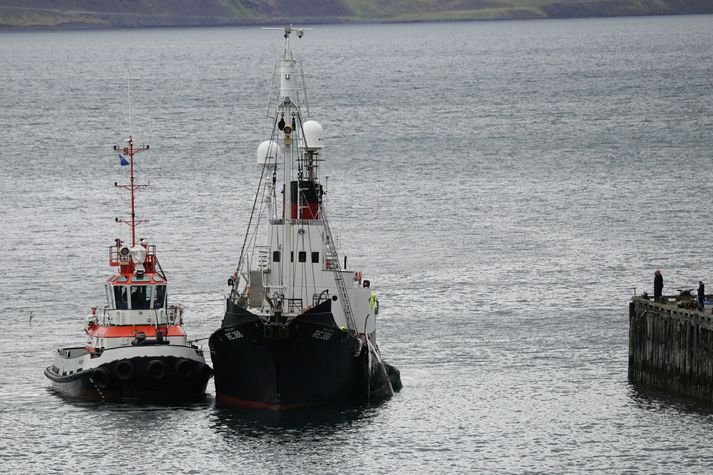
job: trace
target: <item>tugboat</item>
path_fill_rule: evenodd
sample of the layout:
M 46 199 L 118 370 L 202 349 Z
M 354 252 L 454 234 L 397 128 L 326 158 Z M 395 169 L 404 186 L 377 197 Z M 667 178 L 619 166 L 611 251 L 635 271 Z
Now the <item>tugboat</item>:
M 198 400 L 203 397 L 212 371 L 205 361 L 202 349 L 189 341 L 183 327 L 183 308 L 179 305 L 168 305 L 166 288 L 168 281 L 156 255 L 156 246 L 141 238 L 136 240 L 136 225 L 147 221 L 135 219 L 135 190 L 148 186 L 135 183 L 134 157 L 136 153 L 149 149 L 149 145 L 134 148 L 133 138 L 129 137 L 127 146 L 121 149 L 115 146 L 122 165 L 130 165 L 130 185 L 114 184 L 131 192 L 131 220 L 115 219 L 131 227 L 131 246 L 126 245 L 120 238 L 109 249 L 109 265 L 119 269 L 105 282 L 106 306 L 102 309 L 92 308 L 85 321 L 86 344 L 82 347 L 57 348 L 53 363 L 43 371 L 54 387 L 61 394 L 85 399 L 107 401 L 145 401 L 150 402 Z
M 391 397 L 402 386 L 398 370 L 383 361 L 376 339 L 377 298 L 370 281 L 364 278 L 362 272 L 348 268 L 346 256 L 342 266 L 328 219 L 318 165 L 323 159 L 323 128 L 317 121 L 303 119 L 308 113 L 303 84 L 300 92 L 297 79 L 303 77 L 290 47 L 290 35 L 295 32 L 300 39 L 306 30 L 290 27 L 284 29 L 285 46 L 281 65 L 276 107 L 267 112 L 273 123 L 270 139 L 261 143 L 257 150 L 257 161 L 261 168 L 261 177 L 237 266 L 226 287 L 226 308 L 221 327 L 210 336 L 209 345 L 215 374 L 216 400 L 227 405 L 268 409 L 276 411 L 347 400 L 372 401 Z

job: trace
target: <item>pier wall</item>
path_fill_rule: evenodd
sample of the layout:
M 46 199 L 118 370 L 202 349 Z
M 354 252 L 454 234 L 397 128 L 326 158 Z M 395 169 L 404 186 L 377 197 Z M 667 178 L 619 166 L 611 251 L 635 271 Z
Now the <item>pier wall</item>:
M 691 397 L 713 401 L 713 314 L 687 309 L 678 308 L 676 303 L 658 303 L 635 296 L 630 303 L 629 322 L 629 355 L 628 376 L 630 381 Z

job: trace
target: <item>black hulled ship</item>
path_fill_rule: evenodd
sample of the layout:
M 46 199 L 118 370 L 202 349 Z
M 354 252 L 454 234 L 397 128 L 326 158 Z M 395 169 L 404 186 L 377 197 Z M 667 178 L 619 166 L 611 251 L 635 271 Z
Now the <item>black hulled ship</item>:
M 273 125 L 269 139 L 259 145 L 257 155 L 261 178 L 236 270 L 228 281 L 225 315 L 220 329 L 210 335 L 209 344 L 215 375 L 216 397 L 219 402 L 242 406 L 281 410 L 347 400 L 366 401 L 391 397 L 401 386 L 398 370 L 383 361 L 376 340 L 376 320 L 378 301 L 370 282 L 357 270 L 349 269 L 340 261 L 328 219 L 318 165 L 323 159 L 323 128 L 316 121 L 308 119 L 304 90 L 297 85 L 301 70 L 290 49 L 290 37 L 293 32 L 302 37 L 305 30 L 289 27 L 284 30 L 285 48 L 279 69 L 279 91 L 274 109 L 269 115 Z

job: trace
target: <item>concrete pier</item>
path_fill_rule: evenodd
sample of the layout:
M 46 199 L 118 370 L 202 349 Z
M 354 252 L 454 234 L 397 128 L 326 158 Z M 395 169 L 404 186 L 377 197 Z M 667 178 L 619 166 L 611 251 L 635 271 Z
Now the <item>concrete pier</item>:
M 709 308 L 702 312 L 695 309 L 695 302 L 689 297 L 664 297 L 661 302 L 655 302 L 644 297 L 632 297 L 629 314 L 629 354 L 628 377 L 632 382 L 703 400 L 713 401 L 713 315 Z

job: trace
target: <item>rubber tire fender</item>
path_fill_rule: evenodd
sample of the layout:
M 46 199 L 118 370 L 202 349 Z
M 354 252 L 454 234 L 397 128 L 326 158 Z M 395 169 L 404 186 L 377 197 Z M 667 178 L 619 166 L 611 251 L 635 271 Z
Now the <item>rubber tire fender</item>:
M 134 373 L 134 366 L 131 361 L 125 359 L 117 362 L 114 367 L 114 374 L 119 380 L 123 381 L 127 381 L 131 379 Z
M 191 360 L 184 358 L 180 358 L 175 365 L 175 372 L 178 378 L 183 379 L 189 379 L 193 374 L 193 365 Z
M 150 378 L 158 381 L 163 379 L 166 374 L 166 366 L 164 362 L 157 359 L 155 359 L 148 362 L 147 367 L 147 372 Z
M 110 384 L 112 379 L 112 375 L 110 370 L 105 366 L 101 366 L 94 369 L 91 376 L 94 384 L 101 389 L 106 389 Z

